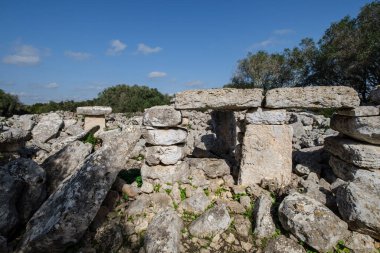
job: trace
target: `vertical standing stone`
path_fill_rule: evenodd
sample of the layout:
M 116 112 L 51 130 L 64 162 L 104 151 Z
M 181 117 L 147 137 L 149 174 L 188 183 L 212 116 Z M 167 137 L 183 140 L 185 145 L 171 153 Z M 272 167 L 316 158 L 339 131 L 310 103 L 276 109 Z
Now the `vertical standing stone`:
M 99 126 L 101 130 L 105 128 L 105 115 L 109 114 L 113 111 L 111 107 L 97 106 L 88 106 L 86 107 L 78 107 L 77 110 L 77 114 L 85 115 L 85 120 L 84 129 L 87 130 L 91 129 L 95 126 Z
M 243 185 L 260 184 L 264 180 L 268 180 L 274 182 L 280 187 L 290 184 L 292 167 L 292 127 L 287 125 L 247 125 L 245 134 L 242 154 L 242 158 L 239 176 L 239 183 Z

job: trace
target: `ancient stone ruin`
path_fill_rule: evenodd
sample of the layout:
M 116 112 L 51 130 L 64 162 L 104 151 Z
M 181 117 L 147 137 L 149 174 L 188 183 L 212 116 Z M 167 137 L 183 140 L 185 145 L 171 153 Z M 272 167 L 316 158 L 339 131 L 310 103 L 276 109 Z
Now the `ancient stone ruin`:
M 377 89 L 372 92 L 372 104 L 360 106 L 358 94 L 351 88 L 340 86 L 284 88 L 269 90 L 265 95 L 262 89 L 220 89 L 184 91 L 176 94 L 172 105 L 149 107 L 142 116 L 127 118 L 122 114 L 111 113 L 112 108 L 96 107 L 79 107 L 77 113 L 57 112 L 41 115 L 18 115 L 0 122 L 0 132 L 0 199 L 3 204 L 0 208 L 0 252 L 264 252 L 339 252 L 344 249 L 350 252 L 378 252 L 380 236 L 380 103 Z

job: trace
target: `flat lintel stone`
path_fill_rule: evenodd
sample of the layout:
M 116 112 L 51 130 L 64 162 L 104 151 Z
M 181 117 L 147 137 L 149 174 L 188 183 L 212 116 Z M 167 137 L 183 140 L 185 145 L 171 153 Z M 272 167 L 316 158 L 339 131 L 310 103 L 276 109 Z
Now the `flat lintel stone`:
M 191 90 L 177 93 L 175 96 L 175 108 L 180 110 L 191 109 L 197 110 L 210 109 L 233 110 L 253 108 L 261 106 L 263 99 L 263 89 L 244 89 L 224 88 L 222 89 L 215 89 L 195 90 Z
M 313 109 L 324 108 L 353 108 L 359 106 L 360 100 L 357 92 L 352 88 L 344 86 L 313 86 L 311 87 L 280 88 L 269 90 L 266 95 L 266 107 L 271 108 L 309 108 Z
M 357 117 L 372 116 L 376 116 L 380 115 L 380 108 L 375 106 L 361 106 L 351 109 L 341 109 L 337 111 L 337 114 L 345 116 Z
M 101 106 L 86 106 L 84 107 L 78 107 L 77 110 L 77 114 L 89 116 L 98 116 L 110 114 L 112 112 L 112 108 L 111 107 Z
M 275 125 L 279 125 L 284 124 L 287 118 L 286 110 L 281 110 L 283 109 L 277 110 L 270 110 L 259 108 L 255 109 L 253 109 L 248 111 L 246 114 L 246 122 L 249 124 L 256 124 Z

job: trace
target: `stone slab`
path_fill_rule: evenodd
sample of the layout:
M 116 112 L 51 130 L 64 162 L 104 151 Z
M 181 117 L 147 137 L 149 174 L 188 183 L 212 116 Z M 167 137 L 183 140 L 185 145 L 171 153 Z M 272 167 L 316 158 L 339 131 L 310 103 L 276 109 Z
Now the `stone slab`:
M 187 135 L 187 131 L 186 131 L 182 129 L 146 129 L 143 134 L 144 138 L 145 138 L 146 142 L 152 145 L 163 146 L 167 146 L 186 142 Z
M 162 127 L 171 127 L 179 125 L 181 122 L 181 112 L 174 109 L 173 107 L 169 106 L 156 106 L 145 110 L 143 120 L 143 124 L 147 126 Z
M 263 99 L 263 89 L 241 89 L 225 88 L 223 89 L 215 89 L 195 90 L 191 90 L 177 93 L 175 96 L 175 108 L 180 110 L 187 109 L 201 110 L 206 109 L 227 109 L 232 110 L 245 109 L 257 107 L 261 106 Z
M 106 122 L 104 116 L 87 116 L 85 117 L 84 130 L 86 131 L 91 129 L 96 126 L 98 126 L 101 128 L 99 129 L 104 129 L 106 125 Z
M 287 118 L 286 111 L 287 110 L 268 110 L 260 108 L 256 108 L 258 109 L 253 109 L 247 112 L 246 115 L 246 122 L 249 124 L 258 124 L 275 125 L 279 125 L 284 124 Z
M 87 106 L 83 107 L 78 107 L 77 110 L 77 114 L 84 115 L 86 115 L 97 116 L 110 114 L 112 112 L 112 108 L 111 107 L 103 106 Z
M 242 158 L 239 179 L 239 183 L 243 185 L 260 184 L 264 180 L 274 181 L 279 187 L 285 186 L 290 183 L 292 168 L 292 138 L 293 134 L 292 127 L 287 125 L 247 125 L 242 150 Z
M 366 116 L 376 116 L 380 115 L 380 108 L 375 106 L 361 106 L 351 109 L 341 109 L 337 111 L 337 114 L 345 116 L 359 117 Z
M 312 87 L 281 88 L 269 90 L 266 95 L 266 107 L 271 108 L 312 108 L 353 108 L 359 106 L 360 102 L 359 96 L 355 90 L 349 87 L 343 86 L 316 86 Z

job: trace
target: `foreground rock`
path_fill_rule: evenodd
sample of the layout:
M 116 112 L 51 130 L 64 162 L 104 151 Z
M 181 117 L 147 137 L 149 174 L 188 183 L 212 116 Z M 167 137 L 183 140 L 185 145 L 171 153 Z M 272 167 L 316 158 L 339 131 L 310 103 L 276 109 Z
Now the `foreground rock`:
M 380 146 L 373 145 L 367 144 L 346 138 L 342 137 L 329 137 L 325 139 L 325 143 L 324 145 L 325 149 L 334 155 L 347 162 L 355 165 L 359 167 L 371 169 L 380 169 Z
M 342 86 L 315 86 L 313 87 L 291 88 L 280 88 L 269 90 L 266 95 L 266 107 L 271 108 L 352 108 L 360 105 L 360 100 L 356 91 L 350 87 Z
M 349 234 L 348 227 L 346 223 L 341 220 L 331 211 L 326 207 L 317 201 L 311 198 L 296 192 L 293 192 L 285 198 L 279 207 L 279 218 L 282 225 L 285 229 L 289 231 L 300 240 L 303 241 L 310 246 L 321 252 L 325 252 L 331 250 L 339 240 L 344 240 Z
M 118 134 L 113 134 L 113 138 L 109 138 L 110 141 L 105 143 L 103 147 L 90 156 L 78 170 L 58 188 L 56 192 L 49 197 L 34 215 L 27 224 L 26 231 L 22 239 L 19 250 L 21 252 L 62 252 L 69 246 L 75 243 L 81 238 L 95 216 L 107 193 L 110 189 L 118 173 L 122 169 L 129 154 L 140 137 L 142 132 L 137 128 L 132 131 L 125 131 Z
M 184 162 L 175 165 L 171 165 L 165 166 L 161 165 L 149 166 L 145 163 L 141 168 L 141 174 L 143 181 L 159 182 L 160 184 L 166 183 L 183 182 L 187 182 L 190 174 L 189 167 L 188 163 Z
M 222 159 L 210 158 L 189 158 L 188 161 L 191 169 L 196 169 L 203 170 L 204 173 L 210 178 L 216 178 L 225 176 L 230 174 L 230 168 L 226 161 Z
M 264 250 L 264 253 L 306 253 L 305 249 L 299 244 L 292 240 L 287 238 L 283 235 L 281 235 L 277 237 L 270 240 Z
M 188 212 L 196 214 L 200 214 L 205 211 L 207 207 L 212 203 L 201 188 L 197 188 L 200 189 L 196 191 L 191 197 L 186 199 L 182 202 L 181 201 L 180 207 L 184 210 Z
M 146 253 L 175 253 L 179 252 L 181 236 L 181 231 L 183 227 L 183 223 L 180 217 L 176 213 L 173 209 L 168 209 L 160 212 L 156 214 L 151 222 L 148 227 L 145 235 L 144 248 Z
M 255 224 L 254 227 L 254 231 L 255 235 L 259 238 L 263 238 L 270 237 L 274 234 L 276 228 L 272 218 L 271 213 L 272 202 L 271 198 L 265 195 L 262 195 L 256 200 L 254 209 L 253 213 L 254 219 L 253 219 Z
M 348 116 L 334 115 L 331 120 L 331 128 L 355 139 L 363 141 L 374 144 L 380 144 L 380 116 L 360 117 L 352 117 Z
M 243 143 L 242 158 L 239 179 L 239 183 L 243 185 L 260 184 L 264 180 L 272 181 L 279 187 L 283 187 L 290 183 L 292 168 L 292 127 L 285 125 L 247 125 Z
M 147 129 L 144 133 L 144 137 L 147 143 L 152 144 L 150 145 L 167 146 L 183 143 L 186 141 L 187 135 L 187 131 L 186 131 L 182 129 Z
M 154 146 L 146 147 L 146 162 L 150 165 L 157 165 L 161 163 L 165 165 L 171 165 L 175 164 L 184 157 L 184 149 L 183 147 L 172 145 L 174 146 Z
M 336 196 L 339 211 L 342 217 L 348 224 L 350 229 L 368 235 L 380 241 L 380 191 L 375 191 L 371 192 L 366 189 L 364 189 L 355 183 L 352 182 L 347 184 L 341 185 L 337 190 Z
M 31 133 L 28 131 L 16 128 L 12 128 L 8 130 L 0 133 L 0 152 L 14 152 L 25 146 L 26 141 L 30 140 L 32 137 Z
M 61 127 L 63 127 L 63 120 L 61 116 L 59 114 L 55 113 L 49 113 L 41 118 L 37 125 L 33 128 L 32 132 L 34 140 L 42 143 L 46 142 L 51 139 L 56 137 Z
M 160 127 L 171 127 L 179 125 L 181 122 L 181 112 L 174 109 L 173 107 L 169 106 L 156 106 L 145 110 L 143 121 L 143 124 L 147 126 Z
M 175 108 L 178 109 L 234 109 L 244 109 L 256 107 L 260 107 L 262 103 L 263 97 L 263 89 L 239 89 L 225 88 L 223 89 L 192 90 L 177 93 L 175 96 Z
M 217 205 L 204 213 L 194 221 L 190 224 L 189 229 L 190 234 L 197 237 L 203 238 L 208 237 L 212 237 L 225 231 L 229 226 L 231 220 L 227 209 L 225 205 Z

